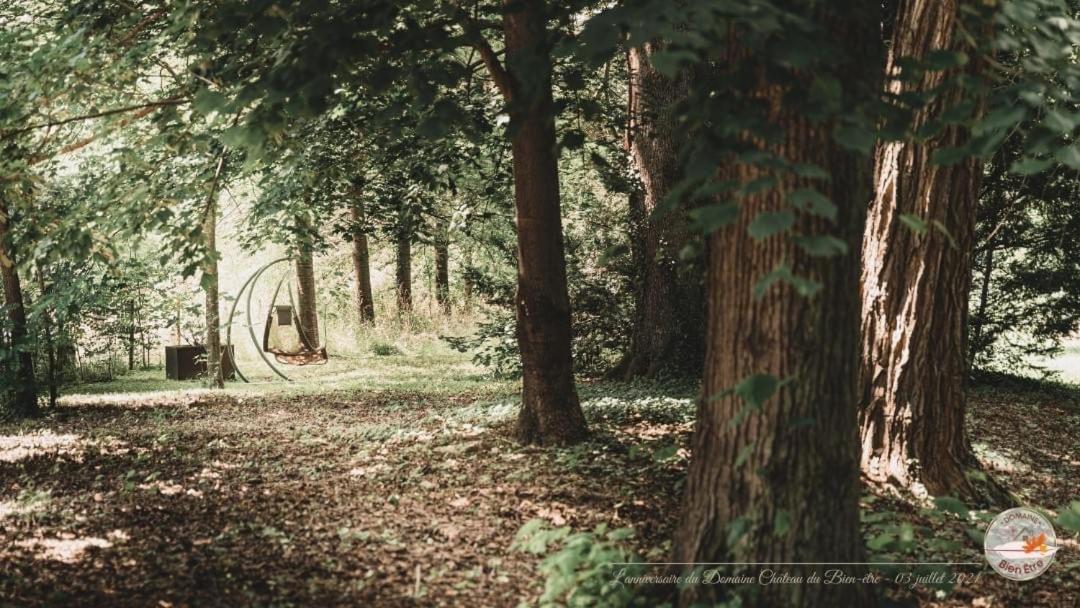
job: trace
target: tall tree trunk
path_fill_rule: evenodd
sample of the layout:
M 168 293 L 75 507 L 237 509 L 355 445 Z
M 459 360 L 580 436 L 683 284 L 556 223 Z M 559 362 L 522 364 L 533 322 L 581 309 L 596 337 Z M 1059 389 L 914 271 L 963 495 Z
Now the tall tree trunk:
M 708 237 L 706 282 L 707 314 L 705 370 L 685 494 L 683 518 L 676 539 L 674 561 L 682 563 L 779 562 L 794 576 L 830 568 L 827 563 L 854 563 L 864 558 L 858 511 L 859 494 L 857 412 L 859 245 L 866 203 L 871 194 L 871 160 L 834 143 L 830 125 L 810 122 L 798 109 L 783 86 L 763 81 L 746 93 L 759 100 L 771 124 L 783 130 L 768 148 L 788 161 L 814 164 L 828 171 L 830 180 L 810 180 L 780 173 L 778 188 L 741 198 L 738 220 Z M 879 47 L 877 10 L 853 1 L 838 6 L 817 4 L 816 13 L 830 14 L 829 31 L 842 32 L 845 55 L 852 57 L 844 93 L 871 99 L 878 83 L 873 70 L 858 66 Z M 740 606 L 852 607 L 872 605 L 872 590 L 866 585 L 806 585 L 755 585 L 747 589 Z M 797 188 L 816 188 L 838 207 L 836 222 L 798 211 L 791 231 L 757 241 L 748 235 L 748 226 L 759 213 L 791 208 L 782 194 Z M 794 234 L 832 235 L 846 242 L 849 253 L 831 258 L 813 257 L 795 244 Z M 822 286 L 815 296 L 803 296 L 789 283 L 778 281 L 757 295 L 758 281 L 784 263 L 796 274 Z M 725 595 L 724 585 L 688 585 L 681 593 L 680 604 L 711 603 Z M 766 169 L 742 164 L 721 167 L 718 177 L 746 183 L 769 174 Z M 733 43 L 720 61 L 732 65 L 755 61 L 745 49 Z M 782 381 L 763 404 L 750 405 L 768 382 L 760 373 Z M 721 566 L 720 575 L 740 573 L 738 566 Z M 856 574 L 859 567 L 844 565 L 845 573 Z M 746 381 L 760 388 L 748 391 Z
M 439 221 L 434 248 L 435 277 L 435 298 L 440 310 L 444 314 L 449 314 L 450 310 L 449 279 L 449 240 L 448 227 L 445 221 Z
M 299 249 L 295 263 L 295 268 L 297 283 L 297 315 L 308 343 L 313 348 L 318 348 L 320 344 L 320 333 L 317 309 L 316 290 L 312 247 L 310 243 L 304 243 Z
M 55 314 L 53 309 L 47 305 L 48 293 L 40 266 L 36 267 L 37 281 L 42 300 L 43 329 L 45 334 L 46 348 L 47 377 L 49 396 L 49 408 L 56 408 L 58 393 L 57 354 L 54 336 Z
M 351 234 L 353 247 L 352 255 L 355 283 L 354 298 L 360 324 L 373 323 L 375 318 L 371 284 L 370 259 L 367 235 L 363 228 L 366 220 L 363 199 L 362 181 L 355 180 L 350 207 L 350 217 L 352 224 Z
M 507 1 L 504 22 L 506 61 L 510 83 L 504 90 L 509 102 L 517 233 L 518 287 L 516 296 L 518 341 L 523 364 L 523 401 L 516 432 L 523 443 L 566 444 L 580 441 L 588 432 L 577 394 L 572 371 L 571 336 L 571 315 L 566 276 L 560 206 L 559 179 L 551 79 L 550 43 L 544 17 L 544 3 L 538 0 Z
M 687 95 L 690 77 L 687 71 L 675 79 L 666 78 L 652 67 L 649 57 L 663 47 L 660 43 L 650 42 L 627 53 L 629 75 L 628 112 L 630 122 L 627 134 L 627 146 L 641 180 L 641 191 L 631 194 L 631 228 L 639 272 L 639 284 L 635 296 L 636 311 L 630 350 L 620 369 L 624 377 L 644 376 L 654 377 L 665 368 L 675 368 L 683 372 L 700 373 L 703 351 L 701 328 L 704 312 L 703 297 L 696 277 L 680 270 L 679 253 L 688 240 L 681 209 L 657 214 L 660 204 L 680 178 L 679 151 L 681 144 L 676 138 L 676 105 Z
M 971 260 L 981 165 L 977 158 L 946 166 L 932 164 L 929 159 L 935 149 L 960 145 L 969 137 L 962 127 L 951 126 L 926 143 L 891 142 L 880 145 L 876 153 L 875 186 L 863 243 L 862 303 L 862 404 L 860 414 L 863 474 L 872 482 L 897 484 L 918 494 L 949 495 L 976 501 L 1010 502 L 1005 492 L 983 474 L 970 474 L 979 468 L 965 434 L 965 333 L 971 277 Z M 898 5 L 890 53 L 886 60 L 887 89 L 895 94 L 937 88 L 949 74 L 929 71 L 920 82 L 906 83 L 896 78 L 900 58 L 921 58 L 936 50 L 960 50 L 963 41 L 956 31 L 962 0 L 931 2 L 902 0 Z M 915 114 L 915 129 L 961 101 L 962 93 L 954 87 Z M 909 229 L 900 219 L 903 214 L 919 217 L 931 228 L 921 234 Z M 976 72 L 979 63 L 973 60 L 966 69 Z
M 207 367 L 207 383 L 210 388 L 224 388 L 224 382 L 221 361 L 221 353 L 219 283 L 218 257 L 216 247 L 217 203 L 216 194 L 217 185 L 224 164 L 224 153 L 219 160 L 210 190 L 205 213 L 203 229 L 207 252 L 207 257 L 204 262 L 202 282 L 205 294 L 206 351 Z
M 471 311 L 473 302 L 474 292 L 474 287 L 472 277 L 472 248 L 466 248 L 464 254 L 464 262 L 461 266 L 462 270 L 461 274 L 462 280 L 462 308 L 467 311 Z
M 992 238 L 986 245 L 982 269 L 978 304 L 975 316 L 973 320 L 972 337 L 968 345 L 968 373 L 974 368 L 976 357 L 984 347 L 983 337 L 989 297 L 989 291 L 994 265 L 995 242 Z
M 11 393 L 11 415 L 21 418 L 38 416 L 39 412 L 37 400 L 37 391 L 32 354 L 25 343 L 27 335 L 27 325 L 23 294 L 16 266 L 16 257 L 12 241 L 10 212 L 4 200 L 0 197 L 0 277 L 3 281 L 4 301 L 10 326 L 10 347 L 17 350 L 15 373 L 15 385 Z
M 412 259 L 410 230 L 408 222 L 404 221 L 397 237 L 397 249 L 395 275 L 396 295 L 399 314 L 405 314 L 411 311 L 413 303 L 411 286 L 412 276 Z
M 128 306 L 129 325 L 128 330 L 128 370 L 133 372 L 135 361 L 135 338 L 136 332 L 135 307 L 135 303 L 134 299 L 129 299 Z

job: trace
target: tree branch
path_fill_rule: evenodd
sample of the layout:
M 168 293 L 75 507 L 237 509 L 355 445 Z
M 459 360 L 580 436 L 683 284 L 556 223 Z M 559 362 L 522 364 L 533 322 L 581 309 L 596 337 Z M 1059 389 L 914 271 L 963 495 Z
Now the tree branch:
M 37 129 L 64 125 L 70 123 L 150 108 L 180 105 L 187 103 L 189 99 L 182 97 L 174 97 L 147 103 L 101 111 L 60 120 L 37 124 L 5 132 L 0 136 L 0 140 L 5 140 L 17 135 Z
M 457 2 L 451 2 L 454 9 L 454 18 L 462 27 L 466 37 L 474 49 L 478 52 L 494 83 L 507 102 L 512 100 L 514 93 L 514 83 L 509 73 L 499 60 L 497 55 L 483 34 L 477 22 L 464 11 Z
M 117 45 L 122 48 L 125 47 L 149 25 L 161 18 L 166 12 L 166 8 L 162 7 L 157 10 L 150 13 L 138 22 L 134 27 Z
M 52 158 L 73 152 L 85 147 L 95 141 L 106 132 L 99 132 L 80 140 L 78 140 L 61 148 L 53 154 L 41 155 L 36 155 L 29 160 L 27 164 L 31 166 Z M 136 113 L 122 121 L 118 126 L 122 128 L 132 122 L 150 114 L 160 106 L 150 106 L 137 111 Z

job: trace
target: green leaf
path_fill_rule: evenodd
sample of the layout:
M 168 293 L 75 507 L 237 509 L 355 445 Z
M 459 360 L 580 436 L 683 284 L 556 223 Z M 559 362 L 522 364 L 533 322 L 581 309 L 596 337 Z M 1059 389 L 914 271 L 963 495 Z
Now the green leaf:
M 912 214 L 899 214 L 899 220 L 912 231 L 918 234 L 924 234 L 927 230 L 927 223 L 921 218 Z
M 931 163 L 936 165 L 945 166 L 953 165 L 963 161 L 971 155 L 969 150 L 964 147 L 947 147 L 934 150 L 931 156 Z
M 837 207 L 830 199 L 816 190 L 808 188 L 793 190 L 787 197 L 788 202 L 792 205 L 809 213 L 835 221 L 837 216 Z
M 896 537 L 890 533 L 883 532 L 876 535 L 869 540 L 866 544 L 868 548 L 875 552 L 883 550 L 895 541 Z
M 750 520 L 744 516 L 740 516 L 731 521 L 728 527 L 727 543 L 728 547 L 735 547 L 739 542 L 750 530 Z
M 790 229 L 794 224 L 795 220 L 794 214 L 789 210 L 783 210 L 774 212 L 768 211 L 759 212 L 748 227 L 748 234 L 759 241 Z
M 1022 105 L 1014 105 L 1009 107 L 998 109 L 988 113 L 973 127 L 972 132 L 978 134 L 996 130 L 1010 128 L 1024 121 L 1027 116 L 1027 108 Z
M 1031 175 L 1039 173 L 1043 171 L 1053 164 L 1053 161 L 1048 159 L 1024 158 L 1013 163 L 1010 168 L 1010 172 L 1022 175 Z
M 964 519 L 968 518 L 970 512 L 965 503 L 953 497 L 946 496 L 934 497 L 934 503 L 939 510 L 953 513 Z
M 1046 113 L 1043 123 L 1047 126 L 1063 134 L 1070 134 L 1076 126 L 1075 118 L 1070 114 L 1057 109 L 1049 109 Z
M 652 457 L 654 462 L 665 462 L 674 459 L 680 447 L 676 444 L 672 444 L 670 445 L 664 446 L 657 449 L 653 452 Z
M 774 376 L 767 374 L 755 373 L 741 381 L 734 389 L 735 393 L 739 396 L 752 408 L 758 408 L 778 390 L 782 383 Z
M 737 455 L 734 465 L 737 468 L 744 464 L 749 457 L 752 453 L 754 449 L 754 444 L 750 444 L 745 446 L 741 448 Z
M 698 58 L 693 52 L 682 50 L 663 50 L 654 53 L 650 56 L 650 60 L 654 68 L 663 75 L 670 79 L 676 77 L 683 65 L 695 62 Z
M 848 125 L 836 127 L 833 132 L 833 137 L 834 141 L 843 147 L 859 152 L 865 155 L 869 155 L 875 141 L 875 134 L 869 129 Z
M 708 205 L 694 209 L 689 212 L 692 227 L 705 234 L 710 234 L 718 229 L 731 223 L 737 218 L 740 204 L 732 202 L 725 203 Z
M 933 71 L 939 71 L 962 66 L 968 63 L 969 58 L 965 53 L 956 51 L 940 50 L 936 50 L 927 54 L 923 61 L 926 68 Z
M 960 249 L 957 241 L 943 223 L 937 220 L 932 221 L 933 228 L 945 236 L 953 249 Z
M 848 253 L 848 247 L 846 243 L 840 239 L 829 235 L 804 235 L 796 238 L 796 244 L 811 256 L 818 257 L 832 257 L 838 255 L 842 255 Z
M 1073 501 L 1069 507 L 1060 509 L 1060 513 L 1057 519 L 1057 523 L 1065 529 L 1075 532 L 1080 532 L 1080 501 Z
M 790 530 L 791 522 L 790 514 L 785 510 L 778 510 L 775 515 L 774 520 L 774 533 L 778 536 L 782 537 Z
M 795 275 L 787 264 L 781 263 L 776 269 L 761 278 L 755 286 L 754 291 L 757 298 L 763 297 L 770 287 L 777 282 L 784 282 L 794 287 L 799 295 L 806 297 L 811 297 L 817 294 L 822 288 L 821 284 L 813 280 Z
M 1055 152 L 1054 157 L 1064 164 L 1073 169 L 1080 169 L 1080 147 L 1076 144 L 1074 144 L 1066 147 L 1060 148 Z
M 797 175 L 804 178 L 813 179 L 830 179 L 830 174 L 825 170 L 816 164 L 796 163 L 791 166 L 792 171 Z
M 228 101 L 226 97 L 220 93 L 209 89 L 201 89 L 195 96 L 192 105 L 193 109 L 202 114 L 207 115 L 213 112 L 220 110 Z

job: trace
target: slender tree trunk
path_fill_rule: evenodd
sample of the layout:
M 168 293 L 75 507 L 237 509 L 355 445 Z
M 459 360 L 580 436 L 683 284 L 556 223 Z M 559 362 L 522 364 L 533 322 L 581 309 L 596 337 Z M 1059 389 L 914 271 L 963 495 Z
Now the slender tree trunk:
M 128 303 L 129 328 L 128 337 L 128 367 L 129 371 L 133 371 L 135 362 L 135 336 L 136 332 L 135 315 L 135 303 L 134 299 L 130 299 Z
M 650 42 L 627 53 L 630 87 L 628 97 L 630 123 L 627 135 L 627 145 L 640 178 L 642 190 L 631 195 L 631 227 L 639 270 L 639 283 L 636 295 L 636 313 L 629 354 L 621 367 L 622 375 L 655 377 L 665 367 L 692 373 L 700 373 L 703 342 L 700 330 L 703 320 L 703 297 L 696 276 L 680 275 L 679 253 L 688 238 L 680 210 L 658 215 L 657 208 L 680 178 L 679 155 L 680 142 L 676 140 L 675 106 L 687 95 L 690 77 L 687 72 L 673 80 L 665 77 L 652 67 L 649 57 L 662 48 L 658 42 Z
M 944 167 L 929 162 L 934 149 L 960 145 L 969 137 L 961 127 L 951 126 L 927 143 L 883 143 L 876 152 L 875 194 L 870 208 L 863 245 L 862 300 L 862 405 L 860 413 L 863 473 L 871 482 L 896 484 L 920 494 L 947 495 L 978 501 L 1010 502 L 1003 489 L 980 472 L 964 432 L 966 352 L 964 341 L 971 279 L 971 261 L 981 165 L 977 158 Z M 886 63 L 886 75 L 896 77 L 898 60 L 905 57 L 923 57 L 934 51 L 960 49 L 963 41 L 956 31 L 962 0 L 931 2 L 903 0 L 899 3 L 890 54 Z M 954 88 L 915 114 L 915 128 L 960 102 L 960 92 Z M 919 83 L 891 80 L 886 86 L 893 93 L 935 89 L 947 76 L 946 72 L 928 72 Z M 931 228 L 920 234 L 900 222 L 901 215 L 917 216 Z M 973 60 L 966 69 L 975 74 L 979 63 Z
M 448 227 L 443 221 L 438 227 L 434 249 L 435 277 L 435 298 L 440 310 L 444 314 L 449 314 L 450 310 L 449 279 L 449 242 Z
M 353 247 L 352 256 L 355 282 L 354 299 L 360 324 L 373 323 L 375 318 L 371 284 L 370 259 L 367 235 L 364 231 L 364 225 L 366 220 L 363 202 L 362 184 L 358 180 L 355 184 L 350 206 L 350 218 L 352 222 L 352 228 L 351 232 Z
M 219 275 L 216 242 L 217 209 L 216 188 L 224 160 L 224 155 L 221 155 L 211 187 L 205 215 L 203 227 L 207 250 L 207 257 L 204 263 L 203 274 L 203 285 L 205 293 L 206 348 L 207 368 L 207 383 L 210 388 L 224 388 L 224 382 L 221 361 L 220 310 L 219 293 Z
M 992 239 L 987 245 L 984 256 L 979 293 L 979 299 L 976 314 L 973 320 L 972 337 L 968 345 L 968 373 L 974 368 L 976 357 L 985 346 L 983 338 L 989 295 L 989 288 L 994 266 L 994 258 L 995 244 Z
M 471 275 L 472 269 L 472 250 L 470 248 L 465 250 L 465 257 L 462 274 L 462 306 L 464 310 L 471 311 L 473 302 L 474 292 L 473 280 Z
M 25 343 L 27 336 L 27 323 L 22 289 L 16 267 L 16 256 L 12 242 L 10 213 L 5 201 L 0 197 L 0 277 L 3 281 L 4 301 L 10 326 L 10 347 L 17 350 L 15 373 L 15 384 L 11 392 L 11 415 L 19 418 L 34 417 L 38 415 L 37 391 L 32 354 Z
M 175 344 L 179 345 L 183 344 L 183 338 L 181 329 L 182 313 L 181 302 L 177 299 L 175 309 L 175 324 L 174 326 L 175 330 L 174 334 L 175 338 Z
M 403 225 L 397 237 L 397 247 L 395 279 L 397 304 L 399 313 L 403 315 L 411 311 L 413 305 L 411 285 L 412 277 L 412 258 L 410 229 L 407 222 L 403 222 Z
M 509 100 L 518 247 L 517 332 L 523 367 L 523 403 L 518 420 L 517 435 L 524 444 L 566 444 L 580 441 L 588 432 L 577 394 L 572 369 L 571 340 L 571 314 L 567 285 L 562 232 L 553 100 L 552 95 L 550 45 L 544 17 L 544 3 L 538 0 L 525 0 L 520 2 L 508 2 L 504 20 L 506 62 L 513 85 Z
M 317 309 L 316 290 L 312 247 L 308 242 L 299 248 L 295 265 L 297 284 L 297 314 L 308 343 L 313 348 L 318 348 L 320 344 L 320 333 Z
M 54 314 L 52 309 L 44 303 L 42 309 L 44 331 L 46 344 L 47 379 L 49 394 L 49 408 L 56 408 L 58 393 L 57 358 L 54 336 Z M 40 267 L 36 267 L 36 271 L 38 287 L 41 293 L 42 301 L 47 302 L 48 293 Z
M 859 488 L 857 414 L 859 244 L 866 203 L 871 193 L 871 160 L 834 143 L 830 125 L 810 122 L 782 86 L 763 81 L 746 93 L 759 99 L 770 123 L 783 131 L 768 149 L 789 161 L 816 165 L 828 171 L 830 180 L 809 180 L 781 173 L 779 188 L 741 198 L 737 221 L 709 236 L 706 281 L 707 313 L 705 370 L 685 494 L 683 519 L 674 544 L 676 563 L 779 562 L 793 576 L 824 572 L 829 563 L 856 563 L 864 559 L 858 509 Z M 842 32 L 846 55 L 852 57 L 844 93 L 871 99 L 877 87 L 874 70 L 859 66 L 880 47 L 875 6 L 853 2 L 815 7 L 818 14 L 831 12 L 830 31 Z M 751 585 L 743 590 L 741 607 L 856 607 L 873 605 L 872 589 L 865 585 L 804 585 Z M 836 222 L 798 211 L 791 231 L 757 241 L 748 235 L 748 226 L 759 213 L 789 208 L 783 194 L 797 188 L 815 188 L 830 198 L 838 208 Z M 811 256 L 795 244 L 793 234 L 833 235 L 847 243 L 849 253 L 829 258 Z M 791 284 L 778 281 L 757 295 L 759 280 L 782 264 L 821 287 L 816 296 L 801 296 Z M 731 389 L 745 382 L 763 385 L 762 373 L 782 381 L 769 399 L 755 406 Z M 711 604 L 729 592 L 724 585 L 689 585 L 681 592 L 680 605 Z M 721 168 L 719 177 L 746 183 L 767 174 L 764 168 L 737 164 Z M 755 60 L 734 43 L 719 61 L 733 65 Z M 741 574 L 740 566 L 720 566 L 720 575 Z M 859 574 L 859 566 L 843 565 L 846 574 Z M 746 567 L 747 574 L 756 575 L 761 566 Z

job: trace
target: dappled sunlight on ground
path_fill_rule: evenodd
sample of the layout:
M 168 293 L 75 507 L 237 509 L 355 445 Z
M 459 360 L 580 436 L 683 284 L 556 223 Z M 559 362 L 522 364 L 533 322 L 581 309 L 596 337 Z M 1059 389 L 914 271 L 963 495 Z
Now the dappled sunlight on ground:
M 66 563 L 74 563 L 79 561 L 87 550 L 91 548 L 106 549 L 113 547 L 113 543 L 105 539 L 93 537 L 85 538 L 55 539 L 34 539 L 15 542 L 16 546 L 33 550 L 36 558 L 54 560 Z
M 581 382 L 579 395 L 594 434 L 589 442 L 568 449 L 521 448 L 510 435 L 519 405 L 516 382 L 494 382 L 464 373 L 447 385 L 439 375 L 454 373 L 456 361 L 426 376 L 381 360 L 357 371 L 340 369 L 323 381 L 238 385 L 216 392 L 190 388 L 140 395 L 103 384 L 92 394 L 69 396 L 43 419 L 0 428 L 0 596 L 20 606 L 301 605 L 457 606 L 511 605 L 536 598 L 545 583 L 537 573 L 539 557 L 513 550 L 516 532 L 531 518 L 580 531 L 602 524 L 635 529 L 632 549 L 645 560 L 665 560 L 670 552 L 695 409 L 696 387 Z M 1055 506 L 1076 492 L 1076 452 L 1063 448 L 1077 433 L 1078 412 L 1053 401 L 1025 400 L 996 392 L 976 395 L 970 412 L 980 455 L 1015 492 L 1037 504 Z M 981 560 L 981 548 L 964 534 L 968 523 L 930 524 L 918 505 L 881 497 L 867 512 L 895 509 L 916 525 L 922 542 L 931 544 L 945 536 L 956 545 L 947 556 Z M 961 587 L 949 601 L 919 596 L 921 606 L 963 606 L 992 595 L 995 606 L 1023 605 L 1012 586 L 983 586 Z M 1016 432 L 1024 420 L 1053 420 L 1024 430 L 1035 442 Z M 1030 587 L 1041 592 L 1070 581 L 1041 580 Z M 1076 541 L 1066 538 L 1062 559 L 1073 559 Z
M 34 433 L 15 435 L 0 435 L 0 462 L 14 462 L 34 456 L 45 454 L 71 453 L 77 449 L 79 442 L 79 436 L 72 434 L 59 434 L 46 430 Z

